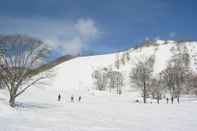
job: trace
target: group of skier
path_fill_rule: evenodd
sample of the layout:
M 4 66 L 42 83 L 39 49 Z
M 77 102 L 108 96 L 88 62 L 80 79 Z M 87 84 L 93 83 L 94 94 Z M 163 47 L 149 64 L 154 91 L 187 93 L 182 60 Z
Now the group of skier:
M 167 96 L 166 101 L 167 105 L 169 102 L 169 100 L 171 100 L 172 105 L 174 102 L 174 97 L 171 97 L 171 99 L 168 98 Z M 72 102 L 74 102 L 74 95 L 71 95 L 70 100 Z M 58 101 L 61 101 L 61 94 L 59 94 L 58 97 Z M 81 101 L 82 97 L 80 95 L 78 98 L 79 103 Z M 177 97 L 177 102 L 179 105 L 179 97 Z M 139 101 L 140 100 L 136 100 L 137 104 Z
M 172 98 L 170 99 L 172 104 L 174 103 L 174 97 L 170 97 Z M 169 102 L 169 98 L 167 96 L 166 101 L 167 105 Z M 179 105 L 179 97 L 177 97 L 177 102 Z
M 70 101 L 73 102 L 74 102 L 74 96 L 73 94 L 70 98 Z M 58 97 L 58 101 L 61 101 L 61 94 L 59 94 Z M 79 103 L 81 101 L 82 97 L 80 95 L 78 98 Z

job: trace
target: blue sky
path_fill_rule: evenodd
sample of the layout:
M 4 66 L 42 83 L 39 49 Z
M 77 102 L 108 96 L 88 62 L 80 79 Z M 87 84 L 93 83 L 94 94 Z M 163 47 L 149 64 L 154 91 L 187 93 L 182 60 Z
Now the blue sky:
M 126 49 L 131 47 L 147 38 L 171 39 L 176 40 L 197 40 L 196 36 L 197 22 L 197 0 L 0 0 L 0 33 L 5 34 L 11 34 L 16 33 L 27 34 L 31 36 L 37 37 L 47 42 L 52 49 L 54 49 L 57 55 L 67 54 L 68 53 L 73 54 L 89 52 L 103 53 L 107 53 Z

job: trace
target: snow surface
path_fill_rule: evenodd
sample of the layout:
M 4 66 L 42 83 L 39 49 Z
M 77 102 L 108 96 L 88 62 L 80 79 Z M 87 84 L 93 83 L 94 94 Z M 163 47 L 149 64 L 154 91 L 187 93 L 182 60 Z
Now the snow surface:
M 27 100 L 21 99 L 20 102 L 22 102 L 21 106 L 15 109 L 11 109 L 4 100 L 0 102 L 1 111 L 0 116 L 0 130 L 3 131 L 132 131 L 178 131 L 196 131 L 197 129 L 196 121 L 197 121 L 197 99 L 182 99 L 183 102 L 180 104 L 166 104 L 163 100 L 163 104 L 155 104 L 157 103 L 149 104 L 135 103 L 133 99 L 136 99 L 135 94 L 125 95 L 121 96 L 111 95 L 101 92 L 94 93 L 97 95 L 89 94 L 81 97 L 83 97 L 81 102 L 77 102 L 71 103 L 68 96 L 64 93 L 62 102 L 57 102 L 56 98 L 56 94 L 50 93 L 45 89 L 38 94 L 25 96 Z
M 30 89 L 17 99 L 18 108 L 13 109 L 8 106 L 8 94 L 6 90 L 0 90 L 0 131 L 132 131 L 197 131 L 197 100 L 195 97 L 187 96 L 181 97 L 181 104 L 166 104 L 164 99 L 161 104 L 156 104 L 154 100 L 149 100 L 148 104 L 141 104 L 140 92 L 134 88 L 128 87 L 128 73 L 132 68 L 136 61 L 136 58 L 140 58 L 142 56 L 149 56 L 154 54 L 156 61 L 154 67 L 154 74 L 156 74 L 166 67 L 166 64 L 172 55 L 170 49 L 175 46 L 175 42 L 171 41 L 167 44 L 159 40 L 159 44 L 155 46 L 143 47 L 135 50 L 133 49 L 128 50 L 131 60 L 124 65 L 121 65 L 120 70 L 124 74 L 126 83 L 122 95 L 118 96 L 115 94 L 107 92 L 94 90 L 94 85 L 91 76 L 92 73 L 95 69 L 109 66 L 114 68 L 114 61 L 117 54 L 101 55 L 97 56 L 81 57 L 73 59 L 57 66 L 53 69 L 56 74 L 56 76 L 48 82 L 50 86 Z M 194 69 L 194 62 L 196 58 L 197 50 L 197 42 L 187 42 L 187 48 L 189 49 L 193 65 L 192 66 Z M 62 96 L 61 102 L 57 102 L 57 96 L 60 92 Z M 70 99 L 71 94 L 75 96 L 75 102 L 71 104 Z M 76 99 L 80 96 L 82 96 L 82 100 L 80 103 Z M 140 103 L 135 102 L 136 99 L 140 99 Z M 121 56 L 123 51 L 118 54 Z

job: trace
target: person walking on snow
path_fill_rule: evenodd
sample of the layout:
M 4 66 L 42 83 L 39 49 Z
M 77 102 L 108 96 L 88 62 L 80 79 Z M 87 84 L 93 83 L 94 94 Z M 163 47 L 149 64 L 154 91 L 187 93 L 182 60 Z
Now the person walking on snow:
M 71 98 L 71 102 L 74 102 L 74 96 L 72 94 Z
M 61 95 L 59 93 L 58 97 L 58 101 L 62 100 L 61 99 Z
M 172 105 L 173 103 L 174 99 L 172 95 L 171 100 Z
M 177 102 L 179 105 L 180 99 L 179 101 L 179 96 L 177 96 Z
M 169 100 L 168 96 L 166 99 L 167 105 L 169 101 Z
M 80 102 L 82 98 L 83 97 L 79 96 L 78 101 Z

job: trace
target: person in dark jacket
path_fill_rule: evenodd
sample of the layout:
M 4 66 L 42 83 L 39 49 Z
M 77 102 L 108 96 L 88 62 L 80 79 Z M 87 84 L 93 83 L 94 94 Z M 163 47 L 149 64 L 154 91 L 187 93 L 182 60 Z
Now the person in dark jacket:
M 79 96 L 78 101 L 80 102 L 82 98 L 83 97 Z
M 72 94 L 71 98 L 71 102 L 74 102 L 74 96 Z
M 168 96 L 166 99 L 167 105 L 169 101 L 169 100 Z
M 178 95 L 177 98 L 177 102 L 179 105 L 180 100 Z
M 171 100 L 172 105 L 174 101 L 174 97 L 172 95 Z
M 61 95 L 59 93 L 58 97 L 58 101 L 61 101 Z

